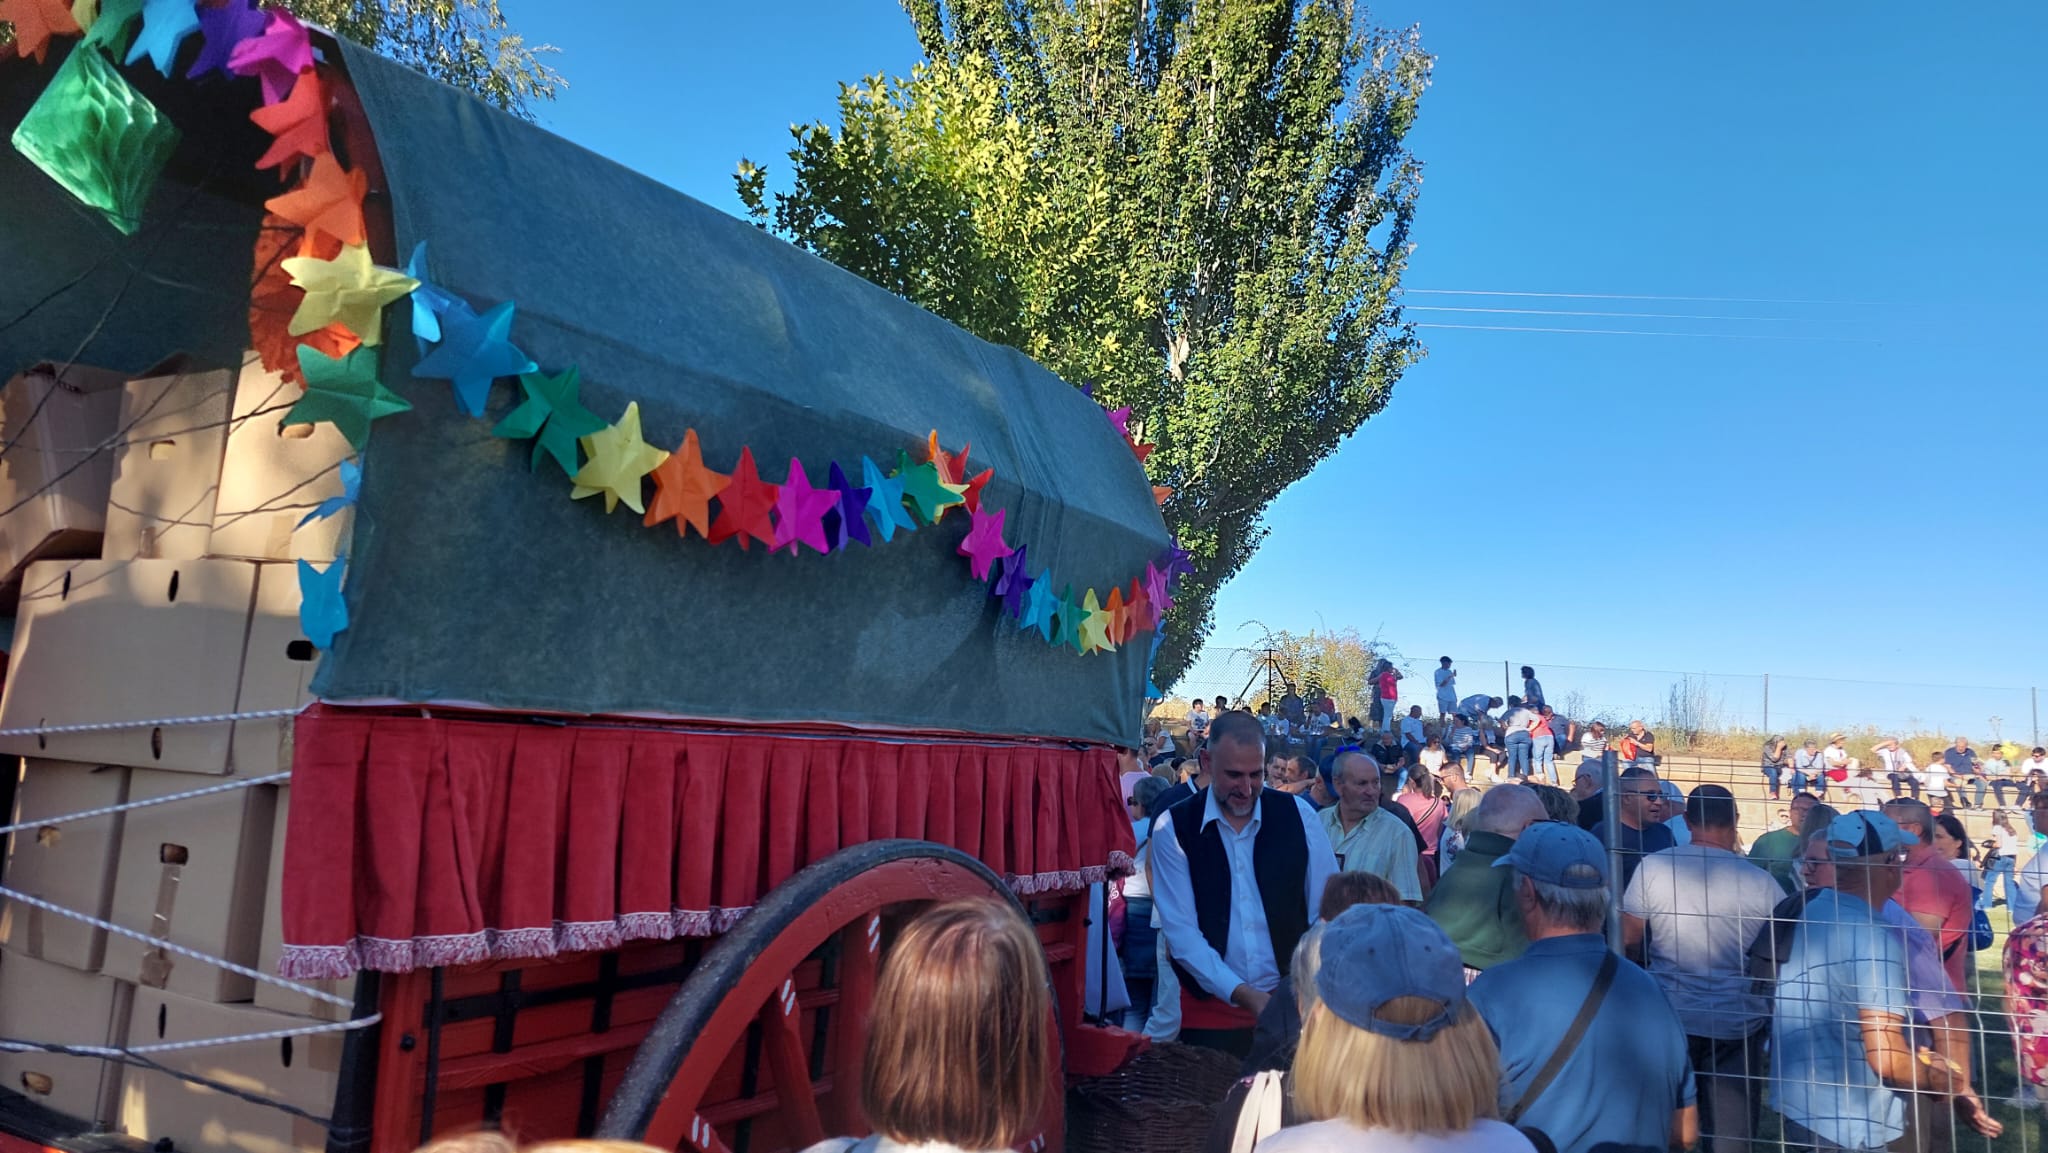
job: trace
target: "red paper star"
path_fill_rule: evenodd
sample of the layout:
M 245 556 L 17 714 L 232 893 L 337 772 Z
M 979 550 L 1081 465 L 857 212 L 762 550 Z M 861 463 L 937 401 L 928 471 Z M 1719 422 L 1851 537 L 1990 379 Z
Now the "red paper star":
M 743 551 L 753 539 L 771 548 L 775 546 L 775 529 L 770 516 L 778 495 L 778 486 L 761 482 L 749 447 L 743 449 L 728 486 L 719 496 L 720 510 L 707 539 L 715 545 L 736 536 Z
M 1142 466 L 1154 450 L 1156 446 L 1150 443 L 1141 443 L 1134 439 L 1126 440 Z
M 258 108 L 250 114 L 250 120 L 275 137 L 272 146 L 256 163 L 256 168 L 281 167 L 299 157 L 313 158 L 331 151 L 326 88 L 314 69 L 300 72 L 288 99 L 276 104 Z
M 366 237 L 362 203 L 367 191 L 367 173 L 345 170 L 331 153 L 315 157 L 309 176 L 300 187 L 267 201 L 265 207 L 281 218 L 305 226 L 310 237 L 327 236 L 345 245 L 361 245 Z
M 693 429 L 688 429 L 682 445 L 653 472 L 656 488 L 654 498 L 643 523 L 650 528 L 673 518 L 679 536 L 686 537 L 693 526 L 700 536 L 710 537 L 710 499 L 727 489 L 731 478 L 703 465 L 698 436 Z
M 993 477 L 993 468 L 984 470 L 979 474 L 965 482 L 965 490 L 963 494 L 963 501 L 970 512 L 978 511 L 981 506 L 981 498 L 982 490 Z M 965 459 L 964 454 L 956 459 L 959 463 L 964 464 Z
M 74 36 L 82 34 L 82 29 L 74 18 L 68 0 L 0 0 L 0 21 L 11 22 L 14 32 L 14 46 L 19 57 L 32 58 L 39 64 L 45 60 L 48 44 L 53 35 Z
M 1157 628 L 1158 616 L 1140 581 L 1134 578 L 1129 595 L 1126 599 L 1126 612 L 1133 636 L 1138 631 L 1151 631 Z
M 798 544 L 808 545 L 821 554 L 830 551 L 823 524 L 824 513 L 837 507 L 841 495 L 831 488 L 819 489 L 812 486 L 800 461 L 792 457 L 788 478 L 780 488 L 775 505 L 777 520 L 774 541 L 776 549 L 787 545 L 793 556 L 799 552 Z
M 1006 512 L 1000 509 L 991 514 L 976 509 L 970 514 L 972 523 L 969 533 L 957 550 L 958 554 L 969 558 L 971 571 L 976 580 L 986 582 L 990 576 L 990 567 L 994 561 L 1011 555 L 1015 550 L 1001 539 Z

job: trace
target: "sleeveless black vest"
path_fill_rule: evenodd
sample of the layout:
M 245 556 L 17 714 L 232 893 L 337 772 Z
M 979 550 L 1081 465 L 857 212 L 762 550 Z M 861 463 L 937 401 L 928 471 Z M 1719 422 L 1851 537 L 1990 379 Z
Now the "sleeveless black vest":
M 1260 829 L 1253 844 L 1252 863 L 1265 914 L 1272 950 L 1282 977 L 1290 973 L 1293 950 L 1310 923 L 1306 892 L 1307 850 L 1304 822 L 1294 796 L 1269 787 L 1260 791 Z M 1220 957 L 1225 954 L 1231 917 L 1232 889 L 1229 858 L 1224 849 L 1217 821 L 1202 827 L 1209 791 L 1205 788 L 1169 809 L 1174 833 L 1186 857 L 1200 933 Z M 1183 988 L 1199 999 L 1213 997 L 1176 959 L 1173 963 Z

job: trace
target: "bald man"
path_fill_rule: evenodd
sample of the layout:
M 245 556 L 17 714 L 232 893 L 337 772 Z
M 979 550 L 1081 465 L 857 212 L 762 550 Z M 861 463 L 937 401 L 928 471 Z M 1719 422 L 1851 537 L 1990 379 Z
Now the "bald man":
M 1514 893 L 1512 870 L 1494 868 L 1494 863 L 1510 851 L 1516 839 L 1530 825 L 1548 818 L 1538 794 L 1526 786 L 1505 784 L 1488 789 L 1467 822 L 1469 839 L 1422 908 L 1439 925 L 1459 948 L 1469 979 L 1490 967 L 1519 957 L 1529 944 Z

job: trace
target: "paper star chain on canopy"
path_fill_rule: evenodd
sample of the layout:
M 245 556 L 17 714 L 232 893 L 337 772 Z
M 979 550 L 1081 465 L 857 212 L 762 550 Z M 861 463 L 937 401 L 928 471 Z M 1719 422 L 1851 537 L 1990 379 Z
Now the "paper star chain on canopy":
M 244 40 L 232 49 L 227 64 L 229 70 L 239 75 L 259 77 L 262 87 L 262 100 L 265 105 L 278 103 L 286 97 L 301 72 L 315 65 L 308 29 L 288 12 L 273 9 L 267 12 L 267 21 L 261 34 Z
M 779 489 L 775 506 L 776 520 L 775 548 L 786 546 L 793 555 L 799 552 L 798 544 L 807 545 L 820 554 L 832 551 L 825 533 L 823 519 L 826 513 L 838 506 L 840 496 L 830 488 L 819 489 L 812 486 L 800 461 L 792 457 L 788 478 Z
M 404 272 L 419 283 L 410 295 L 413 333 L 421 356 L 425 356 L 429 345 L 442 340 L 441 317 L 458 307 L 467 308 L 466 303 L 430 281 L 426 271 L 427 242 L 420 241 L 408 259 Z
M 872 547 L 872 541 L 866 518 L 866 512 L 873 496 L 872 488 L 853 486 L 841 465 L 835 460 L 829 465 L 828 485 L 839 497 L 837 506 L 828 512 L 824 522 L 828 544 L 836 550 L 843 550 L 856 540 L 864 546 Z
M 775 531 L 770 515 L 778 495 L 778 486 L 760 481 L 750 446 L 742 450 L 726 491 L 719 497 L 720 511 L 707 540 L 714 545 L 736 536 L 742 550 L 746 550 L 751 539 L 773 549 L 775 541 Z
M 142 29 L 123 61 L 128 65 L 133 65 L 146 56 L 163 76 L 170 77 L 177 52 L 185 39 L 201 28 L 194 0 L 144 0 Z
M 1005 615 L 1015 619 L 1021 619 L 1025 605 L 1025 598 L 1034 584 L 1029 572 L 1028 547 L 1020 544 L 1013 553 L 1000 562 L 1001 574 L 991 587 L 991 595 L 1001 598 Z
M 694 528 L 701 537 L 710 536 L 710 500 L 726 489 L 731 477 L 706 467 L 702 460 L 698 436 L 694 429 L 687 429 L 681 445 L 652 473 L 656 485 L 654 499 L 643 520 L 645 526 L 651 527 L 673 519 L 679 536 L 687 537 L 689 529 Z
M 1005 510 L 998 509 L 992 514 L 978 510 L 971 513 L 971 529 L 957 549 L 958 554 L 969 558 L 971 572 L 977 581 L 988 582 L 990 575 L 989 570 L 992 563 L 1010 555 L 1013 550 L 1002 538 Z
M 45 61 L 50 40 L 55 36 L 79 36 L 85 31 L 74 17 L 69 0 L 0 0 L 0 21 L 10 22 L 13 26 L 16 54 L 41 64 Z
M 905 496 L 903 482 L 895 476 L 885 476 L 878 465 L 870 458 L 862 457 L 863 484 L 870 492 L 868 511 L 873 515 L 875 526 L 885 543 L 892 541 L 896 530 L 915 531 L 916 523 L 904 504 Z
M 331 422 L 359 453 L 367 442 L 372 421 L 411 409 L 411 404 L 382 384 L 377 375 L 376 350 L 361 346 L 338 360 L 302 344 L 297 352 L 306 391 L 286 414 L 283 425 Z
M 366 237 L 363 203 L 369 186 L 366 172 L 345 170 L 331 152 L 314 157 L 309 175 L 299 186 L 266 202 L 265 207 L 276 216 L 304 227 L 312 238 L 327 236 L 344 246 L 363 245 Z
M 904 496 L 910 501 L 925 524 L 936 524 L 945 511 L 964 504 L 964 487 L 944 480 L 937 465 L 929 461 L 916 465 L 909 465 L 907 453 L 899 453 L 899 468 L 894 475 L 902 481 Z
M 267 22 L 267 16 L 256 4 L 255 0 L 227 0 L 220 4 L 201 7 L 198 14 L 203 41 L 202 50 L 186 75 L 189 80 L 217 71 L 228 71 L 232 51 L 244 41 L 260 35 Z
M 300 625 L 307 638 L 320 651 L 330 651 L 336 635 L 349 627 L 349 618 L 341 587 L 346 563 L 340 559 L 331 562 L 324 571 L 302 559 L 296 562 L 301 596 Z
M 579 499 L 603 493 L 606 513 L 613 512 L 621 501 L 635 512 L 643 512 L 642 479 L 665 460 L 669 454 L 646 443 L 642 439 L 640 413 L 636 402 L 630 402 L 618 423 L 581 438 L 588 463 L 573 475 L 572 498 Z
M 333 516 L 357 503 L 359 499 L 362 474 L 361 466 L 356 459 L 346 459 L 339 463 L 338 470 L 343 489 L 342 495 L 324 499 L 298 522 L 295 528 L 302 528 L 315 521 Z
M 493 437 L 534 440 L 529 467 L 536 470 L 543 455 L 552 457 L 568 476 L 574 477 L 578 470 L 577 447 L 579 440 L 605 429 L 605 422 L 585 408 L 578 399 L 579 373 L 574 366 L 555 376 L 537 372 L 521 373 L 518 379 L 525 399 L 492 430 Z
M 273 137 L 272 145 L 255 163 L 256 168 L 282 167 L 300 158 L 309 159 L 330 153 L 331 149 L 328 121 L 328 98 L 325 84 L 313 68 L 300 73 L 287 99 L 276 104 L 257 108 L 250 113 L 249 119 Z
M 1091 588 L 1086 591 L 1081 607 L 1081 647 L 1084 652 L 1113 650 L 1115 646 L 1112 633 L 1113 621 L 1111 615 L 1100 604 L 1095 590 Z

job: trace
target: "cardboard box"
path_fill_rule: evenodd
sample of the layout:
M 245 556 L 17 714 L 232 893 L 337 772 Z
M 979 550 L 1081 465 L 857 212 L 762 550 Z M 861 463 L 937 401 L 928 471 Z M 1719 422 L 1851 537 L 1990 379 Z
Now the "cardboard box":
M 267 784 L 129 811 L 120 849 L 110 921 L 251 969 L 258 964 L 264 899 L 278 788 Z M 254 994 L 254 981 L 200 961 L 110 933 L 102 970 L 112 976 L 202 1001 L 248 1002 Z M 173 795 L 212 783 L 181 774 L 136 769 L 131 775 L 130 802 Z
M 236 712 L 249 713 L 285 708 L 302 708 L 312 700 L 310 685 L 320 654 L 302 632 L 299 615 L 301 600 L 296 565 L 291 563 L 258 564 L 255 602 L 246 645 Z M 292 718 L 237 721 L 233 732 L 230 759 L 231 770 L 241 776 L 263 776 L 290 768 L 291 760 Z
M 182 1153 L 210 1150 L 237 1153 L 321 1153 L 328 1137 L 322 1126 L 271 1107 L 222 1094 L 211 1089 L 138 1067 L 127 1071 L 121 1087 L 118 1124 L 122 1132 L 152 1144 L 168 1137 Z M 285 1103 L 324 1118 L 330 1116 L 338 1083 L 344 1034 L 337 1032 L 169 1052 L 152 1057 L 165 1066 Z M 137 989 L 128 1035 L 131 1046 L 233 1036 L 298 1027 L 317 1022 L 252 1007 L 209 1004 L 150 989 Z
M 216 508 L 234 377 L 228 370 L 154 376 L 129 382 L 122 392 L 119 421 L 124 442 L 115 449 L 101 557 L 112 560 L 146 558 L 195 559 L 206 555 Z
M 36 559 L 98 557 L 104 527 L 124 375 L 77 365 L 59 374 L 57 366 L 39 365 L 7 381 L 0 396 L 0 508 L 13 510 L 0 515 L 0 579 L 11 583 L 26 564 Z
M 6 887 L 106 920 L 110 914 L 118 848 L 126 819 L 123 812 L 64 824 L 43 824 L 45 819 L 124 803 L 128 799 L 129 769 L 28 758 L 18 785 L 13 823 L 37 825 L 11 834 L 5 876 Z M 8 901 L 0 911 L 0 945 L 16 953 L 87 972 L 101 969 L 107 932 L 45 910 Z
M 279 791 L 266 888 L 258 970 L 274 975 L 283 954 L 281 898 L 291 789 L 287 785 Z M 349 1008 L 329 1004 L 270 984 L 256 983 L 253 1003 L 258 1007 L 331 1021 L 347 1020 L 352 1014 Z M 300 983 L 343 997 L 354 998 L 355 980 L 307 980 Z
M 5 695 L 0 701 L 0 729 L 233 714 L 254 591 L 255 568 L 242 562 L 206 560 L 46 561 L 32 566 L 24 584 Z M 232 723 L 223 722 L 0 738 L 0 752 L 75 761 L 213 774 L 226 773 Z
M 354 511 L 348 510 L 298 529 L 298 522 L 323 500 L 344 494 L 338 465 L 354 452 L 343 435 L 330 424 L 284 426 L 281 421 L 301 390 L 255 363 L 242 369 L 235 389 L 232 424 L 228 436 L 208 554 L 256 561 L 306 559 L 323 564 L 334 559 Z
M 0 1035 L 17 1039 L 75 1045 L 125 1046 L 134 989 L 112 979 L 41 961 L 11 951 L 0 956 Z M 104 1129 L 117 1115 L 122 1066 L 93 1058 L 40 1052 L 0 1052 L 0 1086 L 20 1093 L 39 1104 Z

